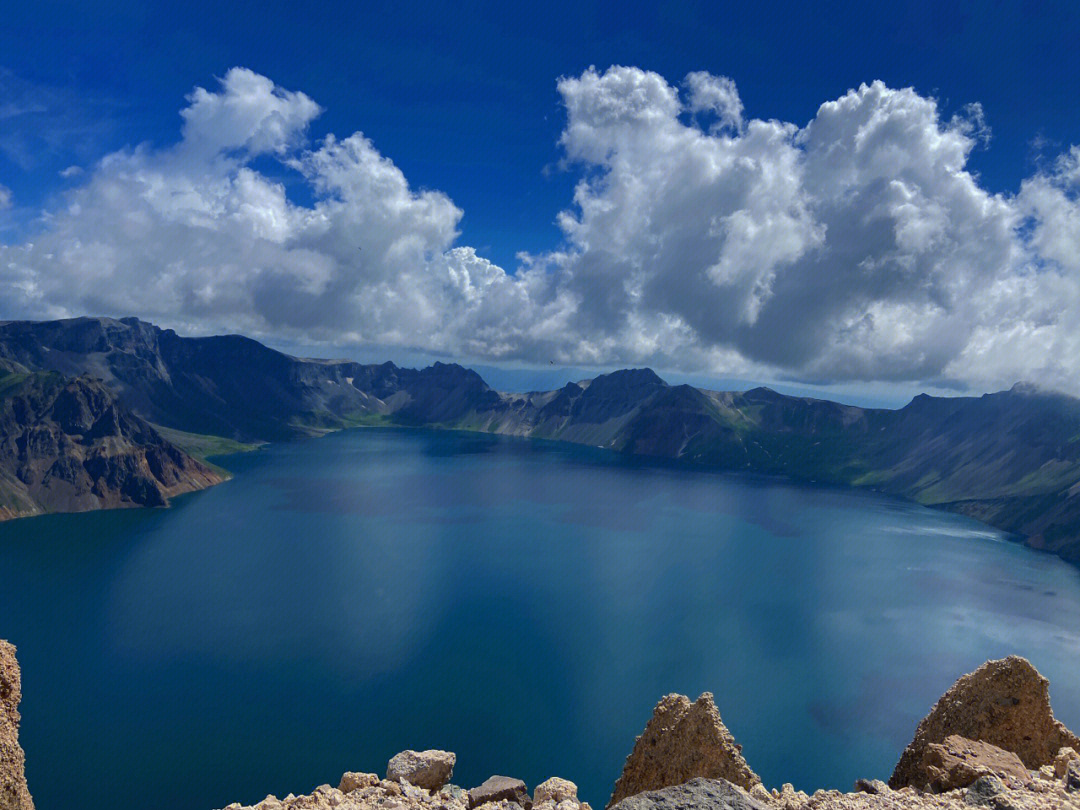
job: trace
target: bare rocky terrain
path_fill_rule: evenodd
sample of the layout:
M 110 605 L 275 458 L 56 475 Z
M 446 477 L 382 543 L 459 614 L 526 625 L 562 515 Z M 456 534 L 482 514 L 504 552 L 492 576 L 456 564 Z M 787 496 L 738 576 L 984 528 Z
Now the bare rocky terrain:
M 54 372 L 30 372 L 0 368 L 0 520 L 50 512 L 67 512 L 130 506 L 164 506 L 172 496 L 204 488 L 224 480 L 224 474 L 195 459 L 162 437 L 153 427 L 124 407 L 113 392 L 100 382 L 87 377 L 65 378 Z
M 711 694 L 703 694 L 695 703 L 680 694 L 663 697 L 627 759 L 607 810 L 945 810 L 1080 810 L 1080 755 L 1072 745 L 1078 739 L 1052 716 L 1046 681 L 1024 658 L 1011 657 L 988 663 L 957 681 L 919 725 L 916 735 L 902 755 L 889 784 L 876 779 L 859 779 L 853 792 L 821 790 L 809 795 L 786 784 L 770 790 L 763 786 L 722 721 Z M 579 799 L 574 782 L 553 776 L 529 791 L 524 781 L 497 774 L 469 791 L 452 783 L 455 754 L 438 750 L 400 752 L 387 763 L 385 778 L 370 772 L 345 772 L 335 787 L 325 783 L 307 794 L 267 797 L 250 805 L 231 803 L 224 810 L 562 810 L 593 810 Z M 0 810 L 33 810 L 24 775 L 22 751 L 18 743 L 20 679 L 12 645 L 0 641 Z
M 824 789 L 808 795 L 787 784 L 770 790 L 764 787 L 721 719 L 712 695 L 705 693 L 694 702 L 681 695 L 664 696 L 630 754 L 608 804 L 608 810 L 954 810 L 1080 810 L 1080 756 L 1072 746 L 1077 737 L 1052 717 L 1046 680 L 1024 658 L 1012 657 L 992 662 L 959 679 L 920 724 L 915 737 L 902 756 L 890 785 L 878 780 L 859 780 L 852 793 Z M 224 810 L 564 810 L 590 810 L 588 804 L 580 802 L 573 782 L 554 777 L 537 786 L 531 797 L 522 781 L 499 775 L 468 791 L 450 784 L 455 755 L 440 751 L 407 751 L 390 760 L 385 780 L 373 773 L 344 773 L 337 788 L 325 784 L 306 796 L 267 797 L 253 805 L 229 804 Z M 410 774 L 425 787 L 409 781 Z

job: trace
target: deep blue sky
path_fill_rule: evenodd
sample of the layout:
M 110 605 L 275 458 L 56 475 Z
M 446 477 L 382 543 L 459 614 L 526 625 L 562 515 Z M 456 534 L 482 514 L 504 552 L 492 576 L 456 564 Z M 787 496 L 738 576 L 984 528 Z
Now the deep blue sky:
M 555 86 L 557 77 L 618 63 L 653 69 L 676 83 L 691 69 L 726 75 L 736 80 L 749 117 L 778 118 L 804 125 L 821 103 L 873 78 L 938 97 L 947 116 L 969 102 L 981 102 L 994 136 L 989 147 L 974 154 L 971 164 L 989 190 L 1012 192 L 1037 164 L 1041 152 L 1051 157 L 1076 139 L 1076 103 L 1080 96 L 1080 3 L 992 2 L 979 4 L 901 3 L 888 10 L 871 3 L 737 3 L 678 2 L 645 4 L 542 3 L 526 10 L 509 3 L 260 3 L 38 3 L 8 4 L 0 30 L 0 160 L 0 177 L 20 206 L 36 207 L 65 186 L 59 170 L 143 141 L 165 145 L 179 138 L 178 111 L 194 85 L 210 86 L 234 64 L 249 67 L 287 88 L 305 91 L 326 109 L 311 134 L 364 132 L 416 185 L 445 191 L 465 212 L 462 241 L 511 270 L 515 251 L 552 249 L 559 241 L 554 215 L 570 203 L 574 175 L 558 169 L 558 137 L 564 121 Z M 3 117 L 4 106 L 34 101 L 35 113 Z

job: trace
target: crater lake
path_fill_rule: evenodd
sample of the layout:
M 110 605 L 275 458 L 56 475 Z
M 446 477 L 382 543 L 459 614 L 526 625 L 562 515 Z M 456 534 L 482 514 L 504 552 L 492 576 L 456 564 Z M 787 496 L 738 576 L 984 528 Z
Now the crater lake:
M 974 521 L 872 493 L 713 472 L 582 447 L 474 434 L 397 429 L 356 429 L 216 460 L 235 474 L 235 479 L 162 508 L 45 516 L 0 524 L 0 635 L 16 643 L 23 676 L 22 733 L 28 779 L 38 810 L 128 808 L 206 810 L 336 783 L 344 770 L 384 772 L 388 758 L 402 749 L 445 748 L 458 754 L 453 782 L 470 788 L 495 772 L 524 779 L 531 788 L 553 774 L 571 779 L 594 808 L 603 807 L 631 747 L 663 694 L 712 692 L 725 722 L 767 787 L 849 788 L 858 777 L 886 779 L 920 719 L 957 677 L 991 658 L 1022 654 L 1050 679 L 1054 711 L 1065 724 L 1080 728 L 1080 572 L 1051 555 L 1035 552 Z

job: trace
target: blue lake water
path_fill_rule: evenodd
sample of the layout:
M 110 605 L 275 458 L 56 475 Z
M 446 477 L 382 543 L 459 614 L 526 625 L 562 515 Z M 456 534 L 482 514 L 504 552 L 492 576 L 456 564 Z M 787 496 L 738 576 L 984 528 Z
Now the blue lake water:
M 662 694 L 713 692 L 725 721 L 768 786 L 849 788 L 856 777 L 886 778 L 920 718 L 956 677 L 992 657 L 1022 653 L 1050 678 L 1054 710 L 1065 723 L 1080 728 L 1080 573 L 1054 558 L 1024 549 L 978 523 L 877 495 L 652 464 L 593 449 L 475 435 L 401 430 L 353 430 L 223 460 L 237 477 L 222 486 L 176 500 L 173 508 L 50 516 L 0 525 L 0 635 L 18 644 L 24 684 L 23 733 L 29 783 L 39 810 L 65 810 L 77 795 L 82 810 L 201 810 L 314 788 L 348 770 L 384 772 L 387 759 L 401 748 L 446 748 L 459 755 L 454 782 L 470 787 L 495 772 L 523 778 L 532 786 L 554 774 L 577 781 L 583 797 L 602 808 L 630 749 Z

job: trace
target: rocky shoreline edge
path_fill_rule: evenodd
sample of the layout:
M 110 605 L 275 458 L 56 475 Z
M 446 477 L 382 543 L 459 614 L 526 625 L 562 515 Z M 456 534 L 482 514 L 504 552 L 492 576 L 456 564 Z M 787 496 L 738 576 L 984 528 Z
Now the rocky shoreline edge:
M 824 789 L 808 795 L 789 784 L 768 790 L 743 756 L 742 750 L 722 721 L 712 694 L 706 693 L 693 702 L 676 693 L 662 698 L 627 759 L 605 810 L 894 810 L 898 808 L 1020 810 L 1080 810 L 1080 738 L 1055 719 L 1049 702 L 1049 683 L 1026 659 L 1012 656 L 992 661 L 961 677 L 939 700 L 920 724 L 887 783 L 876 779 L 858 779 L 852 793 Z M 336 788 L 325 783 L 306 795 L 268 796 L 253 805 L 229 804 L 223 810 L 585 810 L 593 808 L 579 800 L 575 783 L 555 776 L 536 786 L 531 796 L 523 780 L 497 775 L 468 791 L 451 783 L 456 754 L 441 750 L 407 751 L 395 755 L 387 765 L 385 779 L 374 773 L 345 772 Z M 0 810 L 34 810 L 24 773 L 24 756 L 18 742 L 20 675 L 13 645 L 0 640 Z

